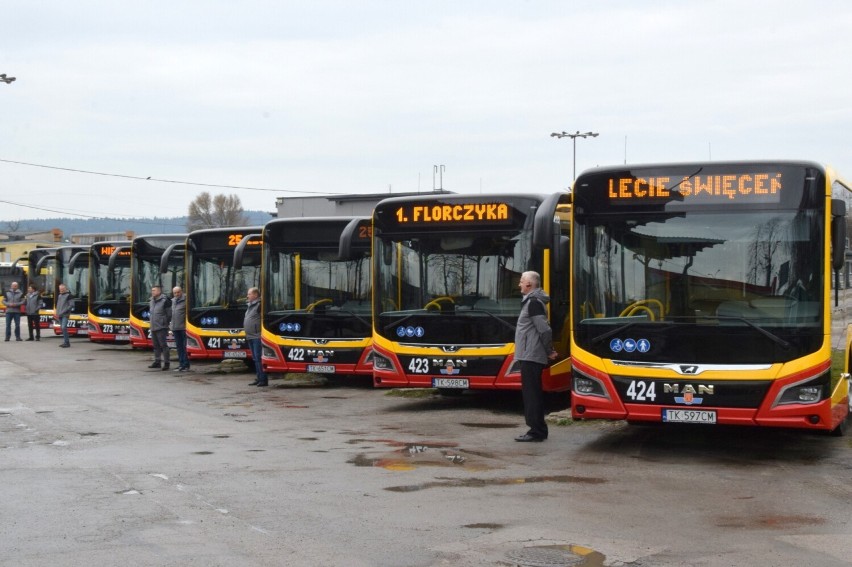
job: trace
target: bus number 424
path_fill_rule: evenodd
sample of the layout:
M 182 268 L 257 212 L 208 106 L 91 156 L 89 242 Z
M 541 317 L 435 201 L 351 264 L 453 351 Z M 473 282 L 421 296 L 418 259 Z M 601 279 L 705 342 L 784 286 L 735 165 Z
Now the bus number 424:
M 634 401 L 655 401 L 656 397 L 655 386 L 654 382 L 635 381 L 631 381 L 626 393 L 627 397 Z

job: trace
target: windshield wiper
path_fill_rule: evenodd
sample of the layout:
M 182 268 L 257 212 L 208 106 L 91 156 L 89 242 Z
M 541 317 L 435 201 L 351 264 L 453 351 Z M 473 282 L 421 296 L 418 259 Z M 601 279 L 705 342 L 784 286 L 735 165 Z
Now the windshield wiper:
M 515 330 L 516 326 L 506 321 L 493 313 L 489 311 L 485 310 L 470 309 L 469 311 L 457 311 L 456 314 L 461 314 L 469 312 L 472 313 L 483 313 L 491 317 L 499 322 L 511 330 Z
M 756 330 L 786 350 L 793 346 L 788 341 L 769 331 L 757 324 L 743 317 L 721 316 L 716 317 L 719 321 L 726 320 L 732 320 L 739 321 Z
M 705 316 L 667 316 L 667 321 L 676 320 L 696 320 L 701 319 L 714 318 L 719 321 L 727 320 L 732 321 L 739 321 L 754 329 L 785 349 L 791 348 L 791 343 L 744 317 L 724 316 L 715 316 L 711 317 Z M 595 344 L 639 322 L 631 322 L 592 339 L 593 344 Z
M 368 327 L 372 327 L 371 323 L 356 313 L 348 309 L 340 307 L 335 307 L 335 310 L 327 309 L 322 313 L 326 314 L 343 313 L 350 315 Z

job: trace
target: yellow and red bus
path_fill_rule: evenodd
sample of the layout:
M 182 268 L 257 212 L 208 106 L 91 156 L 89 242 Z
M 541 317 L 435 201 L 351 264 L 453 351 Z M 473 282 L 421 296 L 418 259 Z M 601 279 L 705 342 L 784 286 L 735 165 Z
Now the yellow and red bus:
M 576 179 L 573 194 L 571 354 L 573 365 L 572 412 L 575 419 L 601 418 L 642 422 L 672 422 L 787 427 L 843 433 L 849 412 L 850 310 L 852 294 L 848 272 L 841 278 L 846 250 L 846 222 L 852 196 L 849 186 L 830 169 L 807 161 L 749 161 L 617 166 L 590 170 Z
M 247 302 L 247 292 L 250 287 L 260 287 L 262 244 L 261 236 L 262 226 L 203 229 L 191 232 L 186 240 L 186 265 L 188 271 L 186 285 L 187 319 L 187 352 L 191 359 L 220 359 L 230 358 L 251 360 L 251 353 L 246 342 L 243 325 Z M 244 243 L 245 249 L 240 268 L 234 266 L 235 250 L 246 235 L 255 235 Z
M 374 385 L 378 387 L 433 387 L 446 394 L 471 389 L 520 389 L 520 367 L 513 359 L 515 327 L 522 302 L 518 284 L 522 273 L 531 270 L 541 273 L 543 290 L 552 297 L 548 310 L 559 358 L 543 375 L 543 384 L 546 391 L 563 391 L 570 388 L 570 362 L 568 356 L 568 272 L 570 195 L 566 193 L 542 194 L 460 195 L 443 193 L 390 198 L 377 203 L 373 217 L 373 347 Z
M 54 317 L 54 299 L 56 267 L 55 260 L 56 248 L 38 248 L 30 251 L 28 255 L 28 285 L 35 285 L 40 294 L 43 306 L 39 311 L 39 325 L 41 329 L 47 329 L 51 327 Z
M 271 373 L 304 372 L 335 375 L 372 375 L 371 348 L 372 328 L 370 271 L 371 221 L 369 217 L 326 217 L 322 218 L 289 218 L 270 221 L 263 229 L 262 341 L 264 370 Z
M 161 285 L 164 295 L 171 296 L 171 291 L 175 286 L 185 287 L 184 251 L 187 234 L 156 234 L 138 236 L 132 240 L 131 247 L 130 332 L 130 343 L 133 349 L 153 348 L 150 336 L 149 309 L 152 285 Z
M 91 244 L 89 258 L 89 303 L 88 322 L 89 340 L 98 343 L 116 343 L 129 344 L 130 336 L 129 316 L 130 312 L 131 266 L 131 241 L 110 241 Z
M 59 295 L 59 285 L 64 283 L 73 297 L 73 307 L 68 322 L 67 329 L 70 336 L 88 336 L 89 270 L 89 260 L 90 246 L 70 245 L 56 248 L 54 257 L 56 270 L 54 294 Z M 56 335 L 61 335 L 60 321 L 54 318 L 53 323 L 53 328 Z

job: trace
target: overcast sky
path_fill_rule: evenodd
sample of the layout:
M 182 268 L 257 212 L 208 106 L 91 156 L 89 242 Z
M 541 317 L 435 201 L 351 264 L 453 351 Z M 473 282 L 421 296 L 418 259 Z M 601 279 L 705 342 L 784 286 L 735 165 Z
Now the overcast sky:
M 572 140 L 551 138 L 551 132 L 596 131 L 600 136 L 576 141 L 576 172 L 599 165 L 712 159 L 801 158 L 828 163 L 852 178 L 852 5 L 847 1 L 495 1 L 294 1 L 272 0 L 147 2 L 6 0 L 0 4 L 0 72 L 18 79 L 0 90 L 0 221 L 55 216 L 181 216 L 198 192 L 238 194 L 245 208 L 274 211 L 276 196 L 431 191 L 435 185 L 460 193 L 551 192 L 568 189 L 573 179 Z M 191 184 L 239 186 L 233 189 Z

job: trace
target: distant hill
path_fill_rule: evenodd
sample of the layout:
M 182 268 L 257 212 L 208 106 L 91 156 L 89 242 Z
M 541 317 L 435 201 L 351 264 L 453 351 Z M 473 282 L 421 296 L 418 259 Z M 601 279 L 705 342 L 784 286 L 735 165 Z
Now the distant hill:
M 62 218 L 32 219 L 16 221 L 17 227 L 15 232 L 24 233 L 48 231 L 54 228 L 61 229 L 65 238 L 75 234 L 124 232 L 130 230 L 138 235 L 149 234 L 179 233 L 186 231 L 187 216 L 185 217 L 117 219 L 104 218 L 100 219 L 74 219 Z M 263 225 L 272 219 L 270 212 L 262 211 L 245 211 L 250 226 Z M 7 232 L 10 228 L 9 224 L 0 220 L 0 232 Z

